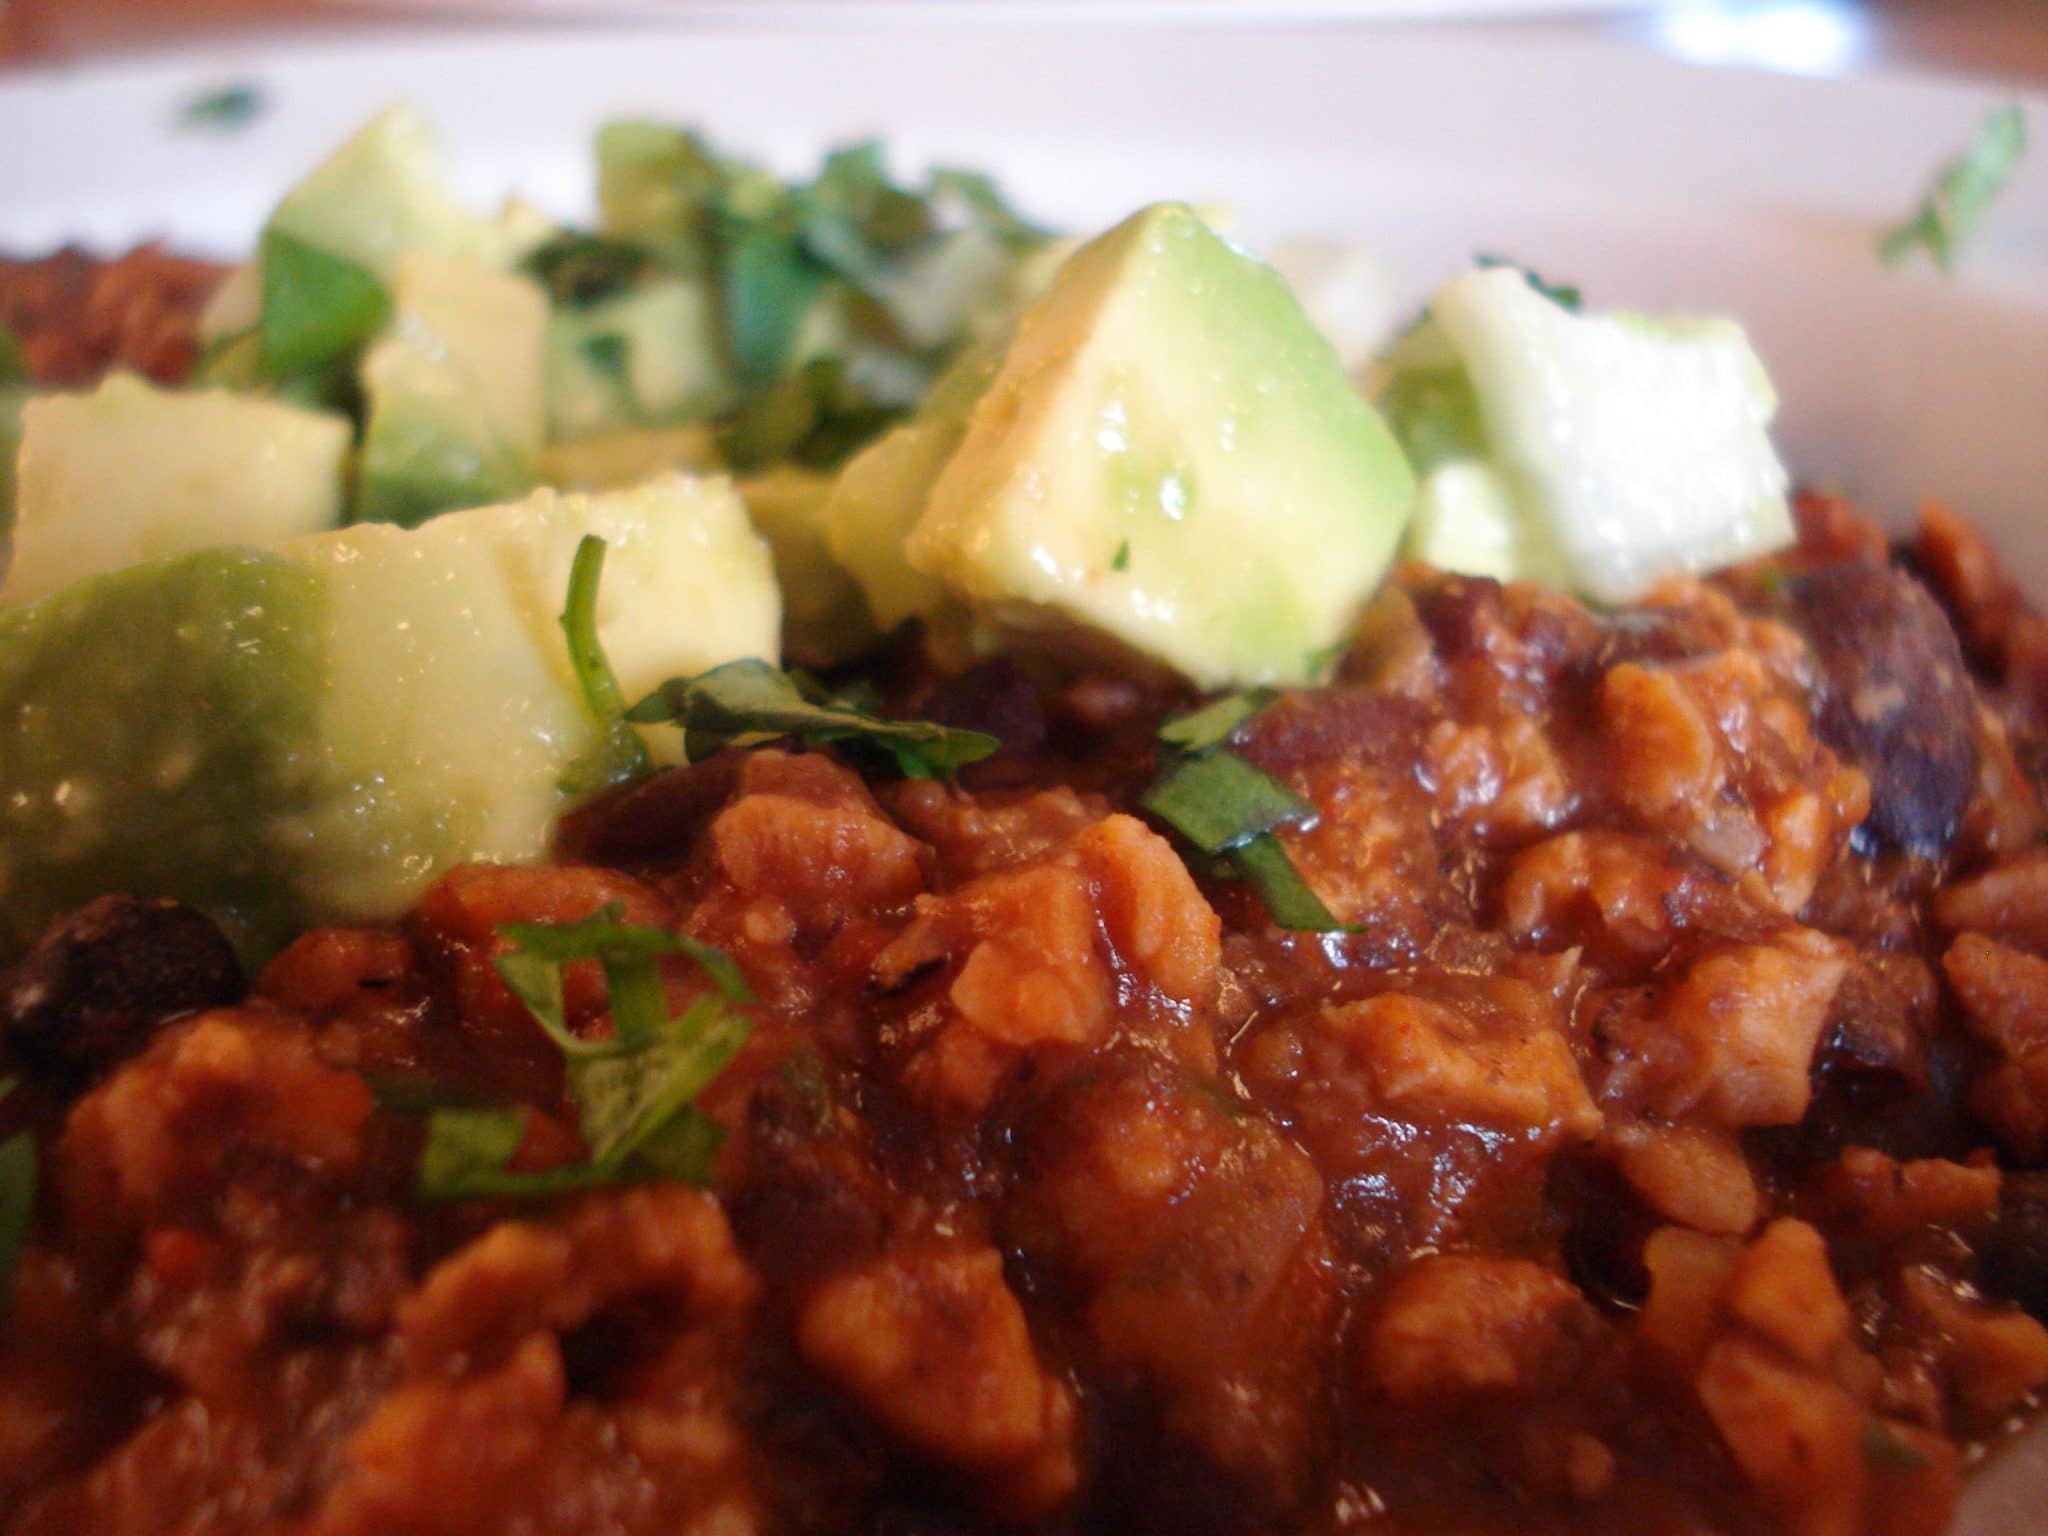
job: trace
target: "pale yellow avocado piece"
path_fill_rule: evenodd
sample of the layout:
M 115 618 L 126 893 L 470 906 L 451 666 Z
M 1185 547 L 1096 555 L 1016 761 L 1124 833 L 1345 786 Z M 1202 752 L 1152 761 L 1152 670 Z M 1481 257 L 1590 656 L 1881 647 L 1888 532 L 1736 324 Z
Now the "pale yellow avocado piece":
M 965 437 L 973 405 L 994 377 L 1002 356 L 1000 336 L 967 351 L 940 377 L 915 414 L 861 451 L 841 468 L 820 515 L 829 554 L 859 585 L 876 626 L 883 634 L 914 618 L 929 619 L 959 606 L 941 579 L 911 567 L 905 550 L 908 537 L 924 512 L 933 485 Z
M 1225 242 L 1184 205 L 1150 207 L 1077 251 L 1023 316 L 994 379 L 978 400 L 904 547 L 908 565 L 1008 627 L 1094 630 L 1206 687 L 1312 681 L 1320 654 L 1343 635 L 1387 568 L 1410 508 L 1414 480 L 1385 423 L 1351 386 L 1339 358 L 1276 271 Z
M 547 421 L 543 368 L 548 318 L 546 297 L 536 282 L 474 261 L 414 255 L 399 263 L 395 284 L 395 313 L 390 326 L 364 357 L 360 374 L 368 406 L 359 476 L 357 517 L 412 525 L 443 510 L 484 505 L 522 494 L 536 483 Z
M 258 955 L 309 923 L 392 920 L 454 863 L 539 857 L 568 798 L 562 778 L 599 739 L 557 624 L 576 547 L 587 533 L 607 540 L 597 630 L 630 695 L 736 658 L 776 658 L 781 613 L 769 555 L 728 480 L 670 476 L 605 497 L 540 493 L 516 504 L 452 513 L 416 531 L 372 524 L 290 541 L 268 550 L 211 547 L 88 578 L 40 601 L 0 612 L 0 721 L 0 959 L 19 951 L 51 917 L 107 891 L 174 896 L 204 906 Z M 673 732 L 649 738 L 657 757 L 674 754 Z
M 729 480 L 668 475 L 633 489 L 592 496 L 539 492 L 516 504 L 450 513 L 412 530 L 370 523 L 285 545 L 280 553 L 321 576 L 328 641 L 316 716 L 315 800 L 280 826 L 287 842 L 306 854 L 299 888 L 314 910 L 366 920 L 400 911 L 434 873 L 464 860 L 525 860 L 541 854 L 563 801 L 559 780 L 593 738 L 593 725 L 572 673 L 558 621 L 576 548 L 586 533 L 608 541 L 598 612 L 599 637 L 629 699 L 666 680 L 745 657 L 779 659 L 781 612 L 771 556 Z M 673 732 L 649 735 L 658 758 L 678 756 Z
M 277 206 L 267 227 L 349 260 L 389 280 L 404 257 L 417 253 L 494 262 L 502 260 L 508 240 L 518 239 L 518 227 L 503 228 L 467 207 L 453 189 L 444 157 L 429 126 L 414 108 L 401 105 L 382 111 L 298 183 Z
M 218 391 L 171 392 L 130 374 L 115 374 L 90 393 L 58 394 L 31 400 L 24 409 L 13 554 L 0 600 L 9 606 L 35 600 L 79 578 L 213 544 L 268 544 L 338 525 L 343 513 L 344 470 L 352 429 L 344 416 Z
M 791 659 L 805 666 L 826 667 L 846 661 L 872 645 L 879 637 L 858 584 L 833 556 L 822 519 L 834 485 L 832 476 L 793 465 L 781 465 L 739 481 L 739 489 L 754 523 L 771 545 L 784 604 L 784 647 Z

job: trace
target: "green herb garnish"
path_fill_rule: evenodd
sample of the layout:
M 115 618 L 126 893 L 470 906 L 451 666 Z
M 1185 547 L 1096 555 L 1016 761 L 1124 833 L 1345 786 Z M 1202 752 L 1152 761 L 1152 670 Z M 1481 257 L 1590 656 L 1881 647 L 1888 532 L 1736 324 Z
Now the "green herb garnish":
M 1917 250 L 1924 250 L 1943 273 L 1952 273 L 1959 250 L 1974 232 L 2017 168 L 2026 149 L 2026 127 L 2023 109 L 2015 103 L 1991 113 L 1962 152 L 1939 169 L 1916 212 L 1881 236 L 1876 250 L 1885 266 L 1896 266 Z
M 737 1007 L 752 997 L 737 968 L 723 952 L 667 930 L 623 922 L 623 907 L 615 903 L 576 923 L 502 925 L 497 933 L 514 947 L 495 962 L 500 976 L 563 1055 L 568 1087 L 588 1154 L 584 1163 L 530 1172 L 509 1167 L 524 1136 L 528 1111 L 522 1108 L 436 1108 L 431 1114 L 416 1187 L 423 1198 L 439 1200 L 499 1196 L 531 1197 L 654 1179 L 707 1183 L 722 1136 L 717 1125 L 694 1108 L 694 1101 L 738 1053 L 750 1034 L 750 1019 Z M 586 1041 L 566 1025 L 563 968 L 582 961 L 596 962 L 604 975 L 613 1023 L 611 1038 Z M 714 984 L 676 1016 L 669 1012 L 659 959 L 668 954 L 688 954 Z
M 258 349 L 264 373 L 273 380 L 314 373 L 355 351 L 387 322 L 393 309 L 390 295 L 376 274 L 355 262 L 273 228 L 264 235 L 260 244 L 262 299 Z
M 652 250 L 625 239 L 579 232 L 564 232 L 544 242 L 527 256 L 524 265 L 527 271 L 543 284 L 556 304 L 571 308 L 587 307 L 628 289 L 653 263 Z
M 200 130 L 227 133 L 244 128 L 263 112 L 267 104 L 261 89 L 252 83 L 241 82 L 203 93 L 188 100 L 177 113 L 177 126 L 182 130 Z
M 0 1142 L 0 1313 L 6 1310 L 11 1300 L 13 1284 L 27 1236 L 34 1207 L 37 1175 L 37 1158 L 33 1133 L 24 1130 Z M 0 1079 L 0 1101 L 5 1101 L 16 1085 L 14 1079 Z
M 1312 817 L 1315 809 L 1266 773 L 1227 750 L 1206 750 L 1179 757 L 1145 792 L 1140 803 L 1203 852 L 1212 855 L 1227 854 L 1282 825 Z
M 909 778 L 947 779 L 963 766 L 994 754 L 1001 746 L 996 737 L 928 722 L 883 719 L 863 701 L 831 696 L 817 686 L 755 658 L 732 661 L 695 677 L 670 679 L 627 711 L 625 719 L 638 724 L 672 723 L 683 727 L 687 754 L 694 760 L 727 745 L 747 745 L 787 734 L 809 745 L 834 744 L 880 756 Z
M 597 605 L 607 545 L 598 535 L 584 535 L 574 556 L 565 604 L 559 619 L 577 681 L 587 707 L 601 734 L 597 745 L 571 765 L 559 785 L 566 794 L 587 794 L 646 776 L 653 769 L 645 744 L 626 719 L 626 701 L 601 642 L 597 627 Z
M 1480 253 L 1474 256 L 1475 264 L 1482 268 L 1510 268 L 1519 271 L 1532 289 L 1573 314 L 1580 312 L 1583 306 L 1583 292 L 1577 285 L 1549 281 L 1530 268 L 1512 260 L 1495 254 Z
M 1129 569 L 1131 554 L 1130 540 L 1126 539 L 1120 543 L 1111 560 L 1111 569 L 1116 572 L 1124 572 Z
M 1157 733 L 1160 741 L 1185 753 L 1200 753 L 1226 744 L 1254 716 L 1270 704 L 1278 696 L 1273 690 L 1261 688 L 1224 696 L 1199 709 L 1166 722 Z
M 785 182 L 680 130 L 629 122 L 609 125 L 600 135 L 600 195 L 610 240 L 645 251 L 656 266 L 703 282 L 720 318 L 722 352 L 740 391 L 720 422 L 720 453 L 733 468 L 748 470 L 787 460 L 830 469 L 921 400 L 935 375 L 1013 301 L 1010 271 L 1048 237 L 1009 209 L 991 182 L 965 173 L 935 171 L 921 188 L 892 180 L 879 144 L 863 142 L 832 152 L 809 181 Z M 600 271 L 611 276 L 621 260 L 605 253 Z M 1009 260 L 988 261 L 991 240 Z
M 1271 919 L 1283 929 L 1318 932 L 1353 931 L 1339 922 L 1301 876 L 1273 832 L 1278 827 L 1314 816 L 1314 808 L 1277 780 L 1227 748 L 1227 743 L 1277 696 L 1270 690 L 1259 689 L 1224 697 L 1162 725 L 1157 738 L 1176 754 L 1141 798 L 1142 807 L 1165 822 L 1198 850 L 1248 880 L 1257 889 Z

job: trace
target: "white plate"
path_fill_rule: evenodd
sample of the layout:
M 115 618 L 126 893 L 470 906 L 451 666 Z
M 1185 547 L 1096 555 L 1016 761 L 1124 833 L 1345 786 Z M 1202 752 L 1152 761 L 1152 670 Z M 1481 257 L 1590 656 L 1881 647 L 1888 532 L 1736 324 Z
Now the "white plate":
M 344 0 L 388 12 L 395 8 L 438 14 L 543 17 L 579 20 L 633 18 L 670 22 L 737 21 L 751 27 L 781 24 L 861 25 L 880 20 L 984 24 L 1049 23 L 1107 25 L 1177 23 L 1403 20 L 1519 16 L 1643 8 L 1651 0 Z
M 27 249 L 73 236 L 111 245 L 147 233 L 229 253 L 245 245 L 280 185 L 375 105 L 403 95 L 433 112 L 479 194 L 515 187 L 564 210 L 588 204 L 588 130 L 607 114 L 641 111 L 708 123 L 722 139 L 794 166 L 831 140 L 882 131 L 907 163 L 933 154 L 996 167 L 1030 208 L 1085 227 L 1163 195 L 1232 202 L 1248 231 L 1356 235 L 1384 249 L 1414 294 L 1477 251 L 1500 253 L 1580 282 L 1597 302 L 1736 311 L 1748 321 L 1782 388 L 1784 445 L 1801 474 L 1860 495 L 1898 519 L 1923 497 L 1941 496 L 1983 523 L 2048 596 L 2048 235 L 2048 155 L 2034 154 L 1955 283 L 1921 270 L 1889 275 L 1870 256 L 1873 231 L 1908 208 L 1933 164 L 1966 139 L 1991 103 L 1966 88 L 1900 81 L 1828 82 L 1694 69 L 1598 45 L 1515 42 L 1486 33 L 1306 27 L 1167 31 L 876 27 L 809 32 L 545 30 L 359 42 L 295 55 L 233 50 L 0 84 L 0 244 Z M 236 134 L 174 131 L 178 109 L 199 90 L 242 79 L 260 85 L 270 107 Z
M 697 121 L 728 143 L 795 167 L 831 141 L 884 132 L 906 165 L 934 156 L 996 168 L 1028 209 L 1082 228 L 1167 196 L 1234 204 L 1248 234 L 1333 234 L 1372 241 L 1396 263 L 1411 297 L 1478 251 L 1500 253 L 1581 284 L 1598 303 L 1731 311 L 1746 318 L 1781 387 L 1783 445 L 1801 475 L 1851 491 L 1902 523 L 1920 498 L 1941 496 L 1984 525 L 2041 597 L 2048 589 L 2048 154 L 2034 154 L 1954 282 L 1921 270 L 1887 274 L 1871 256 L 1874 231 L 1909 207 L 1933 165 L 1967 139 L 1993 101 L 1962 87 L 1904 81 L 1828 82 L 1697 70 L 1593 45 L 1529 44 L 1489 34 L 1301 27 L 1132 31 L 908 27 L 797 32 L 543 31 L 334 45 L 300 55 L 222 51 L 125 67 L 17 78 L 0 87 L 0 246 L 25 251 L 72 237 L 114 246 L 149 234 L 224 254 L 242 250 L 284 181 L 380 103 L 406 96 L 438 119 L 475 193 L 522 192 L 567 212 L 588 205 L 588 131 L 605 116 L 636 112 Z M 2001 1536 L 2032 1527 L 2048 1471 L 2048 1436 L 2035 1436 L 1981 1479 L 1958 1536 Z M 268 109 L 234 134 L 176 129 L 178 110 L 198 92 L 243 80 L 260 87 Z

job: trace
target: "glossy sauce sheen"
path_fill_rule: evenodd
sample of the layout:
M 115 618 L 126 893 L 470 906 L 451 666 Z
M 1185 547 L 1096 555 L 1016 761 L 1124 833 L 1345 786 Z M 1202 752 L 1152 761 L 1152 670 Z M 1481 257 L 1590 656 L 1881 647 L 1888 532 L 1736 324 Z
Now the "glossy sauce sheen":
M 1153 731 L 1186 703 L 1104 675 L 1038 683 L 1011 661 L 947 682 L 892 664 L 895 709 L 996 731 L 1006 748 L 955 785 L 863 780 L 827 752 L 731 752 L 620 793 L 573 819 L 555 868 L 458 868 L 395 930 L 308 933 L 231 1006 L 184 919 L 100 913 L 52 939 L 16 978 L 0 1043 L 25 1085 L 0 1116 L 42 1133 L 43 1203 L 0 1341 L 0 1532 L 623 1532 L 1703 1532 L 1934 1535 L 1952 1509 L 1962 1457 L 2024 1409 L 2047 1370 L 2048 1194 L 2030 1167 L 2048 1145 L 2048 857 L 2038 851 L 2043 635 L 1961 524 L 1935 513 L 1914 558 L 1961 617 L 1960 630 L 1845 508 L 1809 501 L 1803 547 L 1787 559 L 1598 618 L 1560 595 L 1410 570 L 1381 598 L 1330 687 L 1284 695 L 1236 743 L 1318 809 L 1283 840 L 1350 934 L 1279 933 L 1244 884 L 1203 878 L 1132 807 L 1157 768 Z M 760 995 L 753 1041 L 702 1101 L 728 1132 L 713 1190 L 653 1184 L 548 1203 L 424 1205 L 409 1194 L 421 1136 L 392 1087 L 535 1105 L 523 1165 L 580 1156 L 556 1052 L 493 972 L 501 922 L 576 919 L 608 901 L 728 949 Z M 571 971 L 569 1014 L 585 1034 L 609 1028 L 599 978 Z M 136 991 L 138 953 L 186 990 Z M 667 980 L 678 1002 L 706 983 L 679 958 Z
M 1138 813 L 1160 721 L 1192 703 L 1113 676 L 1040 676 L 1009 660 L 938 680 L 898 653 L 876 670 L 895 712 L 991 731 L 1006 747 L 953 786 L 863 779 L 828 753 L 730 752 L 618 794 L 571 819 L 555 868 L 453 870 L 396 929 L 308 933 L 244 990 L 220 935 L 176 905 L 111 898 L 65 921 L 0 985 L 0 1141 L 29 1126 L 41 1147 L 38 1216 L 0 1334 L 0 1534 L 742 1533 L 1709 1533 L 1934 1536 L 1952 1509 L 1964 1456 L 2004 1431 L 2048 1371 L 2048 1025 L 2048 855 L 2041 852 L 2048 635 L 1964 524 L 1934 509 L 1901 564 L 1848 508 L 1811 498 L 1791 557 L 1600 617 L 1557 595 L 1408 570 L 1374 608 L 1330 687 L 1283 696 L 1235 746 L 1315 805 L 1316 821 L 1281 835 L 1349 934 L 1281 934 L 1243 883 L 1213 880 Z M 582 1156 L 556 1050 L 497 978 L 498 924 L 578 919 L 608 902 L 728 949 L 760 997 L 751 1044 L 702 1101 L 728 1132 L 712 1190 L 653 1184 L 549 1202 L 430 1205 L 413 1196 L 423 1099 L 532 1105 L 523 1168 Z M 148 251 L 102 267 L 77 256 L 0 268 L 0 307 L 42 381 L 86 380 L 115 359 L 175 379 L 191 362 L 190 313 L 214 274 Z M 580 1033 L 610 1029 L 599 977 L 571 970 L 567 1006 Z M 678 1007 L 707 982 L 679 958 L 666 979 Z

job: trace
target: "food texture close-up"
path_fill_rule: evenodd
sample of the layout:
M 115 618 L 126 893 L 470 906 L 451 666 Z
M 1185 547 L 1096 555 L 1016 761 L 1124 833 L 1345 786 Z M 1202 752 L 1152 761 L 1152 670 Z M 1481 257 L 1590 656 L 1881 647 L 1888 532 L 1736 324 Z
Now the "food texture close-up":
M 85 25 L 0 78 L 0 1536 L 2019 1536 L 2048 1526 L 2048 797 L 2048 174 L 2037 156 L 2048 27 L 2016 17 L 1991 55 L 1792 62 L 1739 47 L 1921 46 L 1921 7 L 1683 5 L 1505 22 L 1100 14 L 961 2 L 629 18 L 326 17 L 303 34 Z

